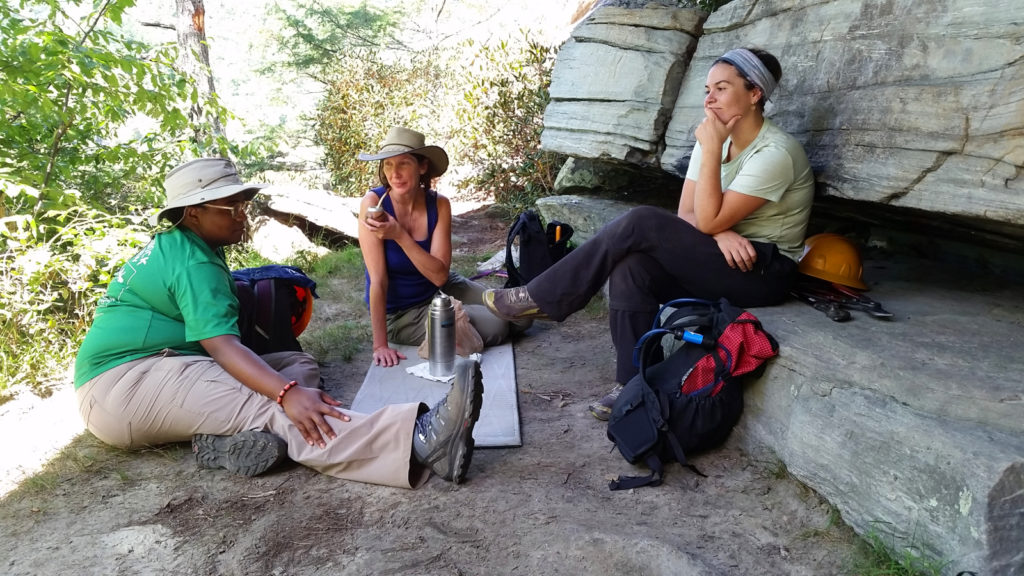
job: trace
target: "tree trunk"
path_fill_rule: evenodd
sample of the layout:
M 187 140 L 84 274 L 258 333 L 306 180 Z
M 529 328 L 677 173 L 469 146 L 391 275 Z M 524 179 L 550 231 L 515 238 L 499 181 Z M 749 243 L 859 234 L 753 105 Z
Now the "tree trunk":
M 198 101 L 191 106 L 189 115 L 194 127 L 194 140 L 200 144 L 211 136 L 224 136 L 223 129 L 216 114 L 205 115 L 204 105 L 213 97 L 215 92 L 213 75 L 210 66 L 208 45 L 205 32 L 205 10 L 203 0 L 176 0 L 176 16 L 175 25 L 179 47 L 178 66 L 181 72 L 195 81 L 199 96 Z

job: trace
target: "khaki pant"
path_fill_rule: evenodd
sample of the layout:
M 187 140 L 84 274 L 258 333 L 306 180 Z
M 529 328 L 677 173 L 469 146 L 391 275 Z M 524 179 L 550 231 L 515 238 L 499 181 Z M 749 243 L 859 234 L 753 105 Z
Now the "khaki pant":
M 495 316 L 483 305 L 483 294 L 487 287 L 452 271 L 447 282 L 440 290 L 446 294 L 462 302 L 470 322 L 480 335 L 485 346 L 494 346 L 505 342 L 510 335 L 521 333 L 532 325 L 532 320 L 509 322 Z M 430 301 L 423 304 L 387 315 L 388 341 L 395 344 L 420 346 L 426 336 L 426 322 L 429 315 Z
M 348 422 L 327 418 L 337 435 L 324 449 L 308 445 L 298 430 L 275 401 L 256 393 L 233 378 L 211 358 L 203 356 L 183 356 L 168 350 L 161 354 L 132 361 L 108 370 L 83 385 L 76 391 L 81 415 L 88 429 L 103 442 L 122 448 L 135 448 L 172 442 L 189 441 L 194 434 L 230 435 L 247 430 L 263 430 L 271 432 L 286 440 L 290 459 L 322 472 L 343 479 L 404 488 L 417 487 L 427 479 L 429 471 L 411 464 L 413 427 L 421 405 L 414 403 L 388 406 L 369 415 L 344 410 L 352 419 Z M 287 378 L 307 387 L 316 387 L 319 382 L 319 370 L 315 360 L 306 353 L 282 352 L 261 356 L 268 364 Z

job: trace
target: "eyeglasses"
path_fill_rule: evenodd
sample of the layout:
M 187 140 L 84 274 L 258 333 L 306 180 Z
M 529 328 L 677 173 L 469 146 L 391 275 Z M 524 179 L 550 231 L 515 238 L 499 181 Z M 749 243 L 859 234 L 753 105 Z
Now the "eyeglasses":
M 250 204 L 249 200 L 237 203 L 228 206 L 224 206 L 212 204 L 203 204 L 203 206 L 224 210 L 229 210 L 231 218 L 238 219 L 245 217 Z

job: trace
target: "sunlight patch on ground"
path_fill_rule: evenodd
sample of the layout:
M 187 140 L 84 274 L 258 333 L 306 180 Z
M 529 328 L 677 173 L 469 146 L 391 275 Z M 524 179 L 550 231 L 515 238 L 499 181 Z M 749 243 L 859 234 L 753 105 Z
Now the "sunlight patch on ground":
M 85 429 L 78 411 L 74 387 L 69 383 L 55 391 L 50 397 L 44 399 L 30 393 L 19 394 L 16 398 L 0 406 L 0 487 L 0 498 L 18 486 L 20 482 L 40 471 L 43 466 L 65 446 Z

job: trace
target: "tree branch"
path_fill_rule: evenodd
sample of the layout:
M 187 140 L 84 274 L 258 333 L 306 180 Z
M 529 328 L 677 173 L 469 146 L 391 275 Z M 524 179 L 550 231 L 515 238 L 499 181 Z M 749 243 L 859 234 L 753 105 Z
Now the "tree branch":
M 56 160 L 59 150 L 61 141 L 68 130 L 70 126 L 69 120 L 73 123 L 73 119 L 62 121 L 55 133 L 43 181 L 43 188 L 47 187 L 55 167 Z M 83 46 L 88 37 L 95 29 L 109 8 L 113 0 L 105 0 L 101 8 L 95 12 L 95 17 L 86 30 L 84 30 L 80 39 L 77 43 L 79 47 Z M 65 91 L 63 104 L 61 110 L 61 116 L 65 117 L 69 105 L 70 97 L 73 87 L 70 81 Z M 40 194 L 38 206 L 42 203 L 43 196 Z
M 175 31 L 176 30 L 174 25 L 164 23 L 160 22 L 146 22 L 140 21 L 139 24 L 146 27 L 151 27 Z

